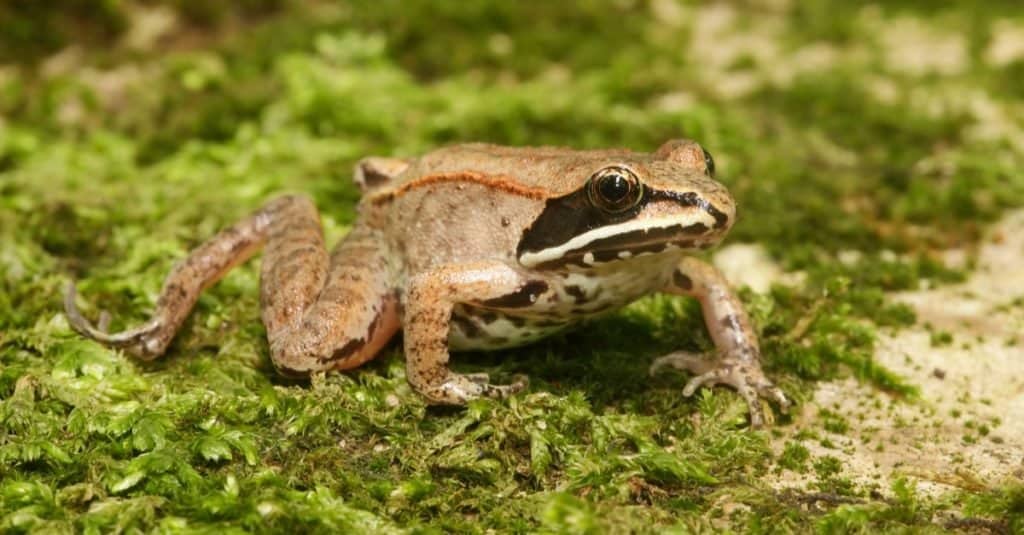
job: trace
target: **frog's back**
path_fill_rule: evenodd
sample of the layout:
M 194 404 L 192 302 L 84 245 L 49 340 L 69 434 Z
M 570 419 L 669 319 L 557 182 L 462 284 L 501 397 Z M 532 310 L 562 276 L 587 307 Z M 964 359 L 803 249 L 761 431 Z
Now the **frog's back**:
M 590 175 L 594 161 L 612 158 L 641 158 L 645 155 L 621 149 L 601 150 L 577 150 L 561 147 L 511 147 L 479 143 L 470 143 L 441 148 L 415 159 L 401 160 L 406 165 L 401 171 L 375 183 L 373 188 L 364 188 L 367 196 L 388 197 L 401 194 L 421 184 L 447 180 L 489 179 L 490 183 L 505 178 L 509 184 L 547 194 L 556 194 L 573 189 L 578 185 L 580 179 Z

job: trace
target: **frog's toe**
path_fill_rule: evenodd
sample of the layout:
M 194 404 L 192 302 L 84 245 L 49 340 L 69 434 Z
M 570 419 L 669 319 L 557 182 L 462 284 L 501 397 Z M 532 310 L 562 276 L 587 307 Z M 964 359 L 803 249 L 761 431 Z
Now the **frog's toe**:
M 689 372 L 696 375 L 703 375 L 714 369 L 714 362 L 706 358 L 699 354 L 683 351 L 677 351 L 658 358 L 651 364 L 648 371 L 649 375 L 654 376 L 662 372 L 666 367 Z
M 667 366 L 696 374 L 687 383 L 682 392 L 684 396 L 692 396 L 700 387 L 710 387 L 721 384 L 734 388 L 744 400 L 748 407 L 752 427 L 761 427 L 765 424 L 763 399 L 771 400 L 778 404 L 782 412 L 786 412 L 791 404 L 783 392 L 764 376 L 758 365 L 729 358 L 717 360 L 706 358 L 696 354 L 683 352 L 676 352 L 656 359 L 649 370 L 652 374 Z
M 65 311 L 69 324 L 73 330 L 86 337 L 108 346 L 122 349 L 140 358 L 147 360 L 154 358 L 162 354 L 163 346 L 154 336 L 160 329 L 161 324 L 158 319 L 154 319 L 136 328 L 116 333 L 108 333 L 107 329 L 110 322 L 110 315 L 104 311 L 100 316 L 98 325 L 94 326 L 79 310 L 75 301 L 77 294 L 75 285 L 72 281 L 68 286 L 64 300 Z
M 781 412 L 784 413 L 788 413 L 791 403 L 783 391 L 771 382 L 763 378 L 762 381 L 757 385 L 758 392 L 761 398 L 773 400 L 778 405 Z
M 487 373 L 459 374 L 452 373 L 437 389 L 430 388 L 422 392 L 433 403 L 451 405 L 462 405 L 470 400 L 484 397 L 498 399 L 504 399 L 525 389 L 528 384 L 526 376 L 517 375 L 515 379 L 511 384 L 502 385 L 490 384 Z
M 751 427 L 760 428 L 764 426 L 764 409 L 761 402 L 763 391 L 754 385 L 750 379 L 749 369 L 741 365 L 723 362 L 719 367 L 691 379 L 683 389 L 683 395 L 688 397 L 694 394 L 698 388 L 703 386 L 710 387 L 721 384 L 734 388 L 747 404 Z
M 706 372 L 696 376 L 688 381 L 683 390 L 683 394 L 686 398 L 692 396 L 700 387 L 704 386 L 711 387 L 721 383 L 730 383 L 729 377 L 732 373 L 732 368 L 723 366 Z
M 490 381 L 490 377 L 488 373 L 484 372 L 480 372 L 476 373 L 463 374 L 465 378 L 472 382 L 480 384 L 488 384 Z
M 500 399 L 504 399 L 522 391 L 528 386 L 528 378 L 524 375 L 516 375 L 512 383 L 505 385 L 496 385 L 488 383 L 482 383 L 481 395 L 485 397 Z

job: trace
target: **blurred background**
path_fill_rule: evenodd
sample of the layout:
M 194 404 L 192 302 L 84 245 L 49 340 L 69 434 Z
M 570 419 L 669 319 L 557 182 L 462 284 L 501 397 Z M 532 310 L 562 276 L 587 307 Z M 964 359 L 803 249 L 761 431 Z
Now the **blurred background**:
M 743 430 L 742 402 L 724 389 L 681 400 L 682 376 L 647 379 L 646 366 L 659 352 L 711 348 L 696 305 L 654 297 L 588 330 L 523 350 L 469 359 L 489 372 L 531 374 L 534 393 L 512 404 L 480 404 L 462 414 L 427 411 L 407 389 L 397 348 L 359 374 L 332 376 L 310 387 L 283 384 L 272 373 L 258 316 L 257 267 L 242 267 L 205 295 L 172 352 L 182 356 L 143 366 L 71 335 L 59 310 L 62 287 L 73 276 L 93 308 L 115 311 L 115 328 L 145 319 L 169 268 L 196 244 L 283 190 L 305 191 L 316 199 L 330 240 L 345 235 L 358 195 L 351 181 L 352 164 L 366 155 L 414 155 L 458 141 L 652 150 L 668 138 L 692 137 L 714 154 L 720 179 L 740 202 L 740 220 L 727 241 L 732 275 L 761 331 L 769 373 L 806 407 L 832 382 L 853 378 L 845 399 L 870 400 L 880 407 L 930 391 L 965 397 L 929 375 L 939 365 L 910 366 L 921 354 L 956 347 L 958 363 L 994 353 L 968 345 L 991 335 L 1009 357 L 983 374 L 1013 377 L 1024 307 L 1020 291 L 1000 290 L 973 315 L 1001 314 L 997 331 L 956 331 L 896 294 L 937 287 L 966 288 L 988 244 L 1020 233 L 988 230 L 1024 203 L 1024 7 L 1018 0 L 966 2 L 584 0 L 579 2 L 203 0 L 0 0 L 0 422 L 1 530 L 164 529 L 210 528 L 309 529 L 596 532 L 711 529 L 874 530 L 944 526 L 1013 531 L 1021 528 L 1020 450 L 1007 395 L 991 395 L 987 405 L 873 420 L 847 407 L 784 417 L 772 440 Z M 876 433 L 896 421 L 911 422 L 907 443 L 949 442 L 930 469 L 944 475 L 970 445 L 1002 459 L 1000 476 L 948 477 L 937 495 L 925 494 L 901 477 L 868 477 L 843 455 L 861 444 L 869 451 L 892 451 L 891 436 Z M 1014 288 L 1020 253 L 1001 256 L 998 282 Z M 889 467 L 922 456 L 910 446 L 904 453 L 863 465 Z M 900 329 L 910 329 L 922 346 L 886 345 Z

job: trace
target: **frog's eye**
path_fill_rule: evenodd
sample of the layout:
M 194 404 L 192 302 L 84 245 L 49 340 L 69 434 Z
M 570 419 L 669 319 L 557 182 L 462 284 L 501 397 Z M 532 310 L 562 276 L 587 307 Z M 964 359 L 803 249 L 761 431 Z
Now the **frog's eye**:
M 714 178 L 715 174 L 715 164 L 711 154 L 705 149 L 702 148 L 705 165 L 706 174 L 710 177 Z
M 591 203 L 604 211 L 612 213 L 620 213 L 636 206 L 642 197 L 643 189 L 639 180 L 633 172 L 623 167 L 614 166 L 600 170 L 590 178 L 588 185 L 588 196 Z

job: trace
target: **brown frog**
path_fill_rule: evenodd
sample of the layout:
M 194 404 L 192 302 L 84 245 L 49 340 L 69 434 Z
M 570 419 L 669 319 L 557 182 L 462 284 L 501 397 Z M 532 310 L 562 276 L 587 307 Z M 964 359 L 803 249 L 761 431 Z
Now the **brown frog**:
M 726 384 L 738 390 L 748 404 L 753 426 L 763 425 L 761 396 L 788 407 L 786 396 L 762 373 L 758 341 L 745 311 L 721 274 L 711 265 L 687 254 L 716 246 L 735 222 L 735 201 L 714 177 L 714 160 L 696 142 L 673 139 L 651 154 L 619 150 L 580 151 L 562 148 L 518 148 L 472 144 L 444 148 L 415 159 L 366 158 L 356 166 L 355 180 L 364 193 L 352 231 L 328 255 L 316 207 L 306 196 L 281 196 L 197 248 L 168 275 L 151 319 L 139 327 L 112 335 L 91 325 L 76 308 L 74 284 L 69 287 L 64 306 L 72 327 L 83 335 L 149 360 L 163 354 L 202 291 L 262 247 L 265 251 L 261 271 L 261 311 L 275 368 L 286 376 L 304 376 L 318 371 L 351 369 L 373 358 L 399 329 L 403 329 L 408 382 L 431 403 L 457 405 L 481 396 L 502 398 L 525 388 L 525 378 L 508 385 L 491 385 L 486 374 L 458 374 L 448 368 L 450 350 L 506 348 L 528 343 L 658 291 L 698 298 L 718 355 L 712 359 L 679 352 L 656 359 L 651 371 L 670 365 L 696 374 L 682 391 L 688 397 L 701 385 Z

